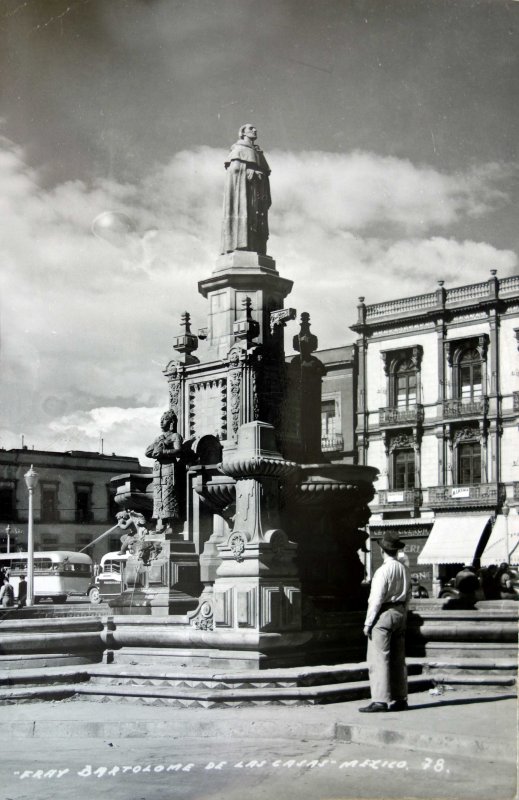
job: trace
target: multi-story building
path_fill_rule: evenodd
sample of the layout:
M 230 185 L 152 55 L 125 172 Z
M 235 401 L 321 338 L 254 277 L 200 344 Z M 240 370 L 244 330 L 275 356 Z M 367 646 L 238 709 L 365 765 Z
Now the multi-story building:
M 506 561 L 519 538 L 519 469 L 519 275 L 499 280 L 493 270 L 489 281 L 448 289 L 441 280 L 435 292 L 366 306 L 362 297 L 358 309 L 358 322 L 351 328 L 358 334 L 357 441 L 359 463 L 379 467 L 380 473 L 370 526 L 370 538 L 376 541 L 389 526 L 405 539 L 411 570 L 433 595 L 438 593 L 440 582 L 458 570 L 460 564 L 471 563 L 485 551 L 482 563 Z M 379 548 L 373 548 L 373 569 L 378 566 Z M 511 560 L 519 557 L 519 547 Z
M 27 541 L 28 497 L 24 476 L 32 464 L 39 476 L 34 498 L 34 526 L 35 550 L 80 550 L 114 525 L 117 508 L 113 500 L 115 491 L 109 481 L 116 476 L 129 473 L 148 473 L 149 469 L 141 466 L 136 458 L 79 451 L 59 452 L 25 449 L 0 450 L 0 550 L 5 552 L 8 547 L 25 546 Z M 115 530 L 113 536 L 109 536 L 85 551 L 97 561 L 108 550 L 120 548 L 120 539 Z

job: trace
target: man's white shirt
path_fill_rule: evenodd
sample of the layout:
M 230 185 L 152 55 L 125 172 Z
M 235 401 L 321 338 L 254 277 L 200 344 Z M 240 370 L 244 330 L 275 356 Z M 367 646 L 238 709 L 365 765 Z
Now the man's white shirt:
M 411 596 L 411 584 L 409 572 L 405 564 L 396 558 L 390 556 L 386 556 L 383 564 L 376 571 L 372 580 L 367 613 L 364 626 L 372 628 L 382 605 L 388 603 L 404 603 L 408 606 Z

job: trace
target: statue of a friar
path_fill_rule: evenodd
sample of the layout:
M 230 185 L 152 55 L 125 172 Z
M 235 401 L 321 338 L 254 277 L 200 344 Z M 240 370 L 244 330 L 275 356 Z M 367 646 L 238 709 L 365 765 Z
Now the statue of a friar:
M 238 250 L 248 250 L 265 256 L 267 241 L 269 236 L 268 221 L 268 210 L 271 204 L 270 187 L 269 182 L 270 168 L 261 149 L 256 145 L 257 131 L 253 124 L 248 123 L 240 127 L 238 141 L 232 145 L 229 155 L 225 163 L 226 170 L 221 249 L 222 254 Z

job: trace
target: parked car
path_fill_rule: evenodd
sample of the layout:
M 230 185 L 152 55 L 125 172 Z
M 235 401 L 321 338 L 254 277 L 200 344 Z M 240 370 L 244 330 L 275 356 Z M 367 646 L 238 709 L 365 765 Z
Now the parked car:
M 92 604 L 96 605 L 109 598 L 118 595 L 127 588 L 124 579 L 125 563 L 128 558 L 128 553 L 122 554 L 118 552 L 108 552 L 101 559 L 98 571 L 94 579 L 88 588 L 86 593 Z

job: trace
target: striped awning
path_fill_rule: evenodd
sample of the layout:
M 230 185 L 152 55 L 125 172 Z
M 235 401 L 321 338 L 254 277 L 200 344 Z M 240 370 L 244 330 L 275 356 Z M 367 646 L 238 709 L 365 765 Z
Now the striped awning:
M 417 560 L 418 564 L 431 564 L 435 565 L 448 564 L 472 564 L 482 536 L 491 517 L 487 515 L 457 515 L 448 517 L 441 517 L 436 519 L 422 551 L 419 555 Z
M 498 565 L 503 562 L 513 565 L 519 565 L 519 514 L 509 514 L 508 518 L 503 515 L 498 515 L 483 553 L 480 562 L 482 566 Z

